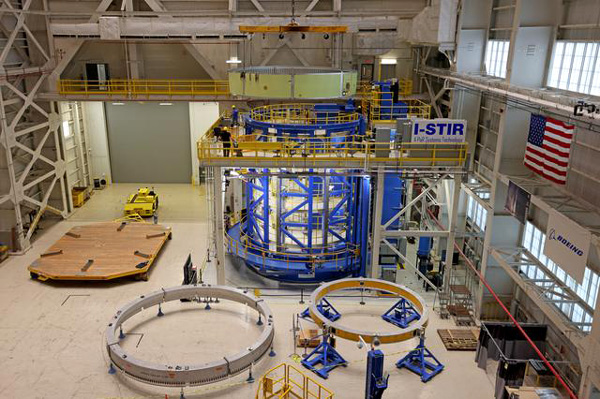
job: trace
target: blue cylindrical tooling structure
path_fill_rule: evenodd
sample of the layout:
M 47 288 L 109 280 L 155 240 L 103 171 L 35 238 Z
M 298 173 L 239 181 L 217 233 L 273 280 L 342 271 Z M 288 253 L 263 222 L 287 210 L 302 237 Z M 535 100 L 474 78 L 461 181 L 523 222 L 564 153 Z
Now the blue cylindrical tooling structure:
M 312 283 L 359 275 L 365 270 L 368 252 L 367 241 L 370 189 L 368 177 L 361 174 L 331 169 L 302 169 L 251 170 L 244 177 L 246 208 L 245 218 L 229 230 L 229 250 L 242 258 L 251 269 L 264 276 L 286 282 Z M 275 142 L 287 142 L 301 152 L 304 143 L 310 143 L 311 148 L 326 151 L 359 140 L 364 132 L 364 118 L 349 105 L 327 104 L 284 104 L 255 108 L 244 119 L 246 134 L 252 134 L 256 140 Z

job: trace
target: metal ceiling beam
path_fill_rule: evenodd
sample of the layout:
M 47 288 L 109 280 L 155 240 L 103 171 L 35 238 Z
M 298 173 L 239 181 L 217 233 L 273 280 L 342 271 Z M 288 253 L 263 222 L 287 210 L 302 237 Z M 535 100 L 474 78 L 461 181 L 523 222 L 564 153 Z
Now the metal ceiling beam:
M 200 65 L 209 75 L 213 80 L 219 80 L 223 78 L 219 74 L 214 67 L 210 60 L 205 57 L 200 49 L 199 49 L 193 44 L 184 44 L 185 48 L 190 54 Z
M 151 39 L 154 35 L 162 38 L 172 36 L 176 38 L 187 37 L 193 38 L 205 35 L 239 35 L 239 25 L 256 25 L 256 18 L 248 17 L 215 17 L 209 19 L 205 17 L 174 17 L 157 21 L 156 18 L 113 16 L 120 19 L 121 35 L 130 37 L 138 36 L 142 39 Z M 304 18 L 298 18 L 297 22 L 302 25 L 325 26 L 341 25 L 348 26 L 348 32 L 358 32 L 358 28 L 388 28 L 393 29 L 397 28 L 398 19 L 385 16 L 340 16 L 342 17 Z M 72 37 L 84 36 L 93 37 L 100 37 L 100 28 L 97 22 L 92 21 L 81 23 L 71 23 L 63 21 L 51 23 L 50 30 L 53 35 Z M 289 24 L 289 17 L 271 17 L 267 20 L 269 25 L 281 26 Z M 154 13 L 156 17 L 162 13 Z

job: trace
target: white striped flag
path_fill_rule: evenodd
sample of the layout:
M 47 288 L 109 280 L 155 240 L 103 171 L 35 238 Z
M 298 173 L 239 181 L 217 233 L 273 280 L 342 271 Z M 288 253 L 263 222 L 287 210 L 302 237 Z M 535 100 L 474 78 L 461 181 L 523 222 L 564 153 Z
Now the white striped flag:
M 571 146 L 574 134 L 575 125 L 570 125 L 558 120 L 540 115 L 532 114 L 531 116 L 529 132 L 525 154 L 524 163 L 527 167 L 549 180 L 562 185 L 566 184 L 566 178 Z

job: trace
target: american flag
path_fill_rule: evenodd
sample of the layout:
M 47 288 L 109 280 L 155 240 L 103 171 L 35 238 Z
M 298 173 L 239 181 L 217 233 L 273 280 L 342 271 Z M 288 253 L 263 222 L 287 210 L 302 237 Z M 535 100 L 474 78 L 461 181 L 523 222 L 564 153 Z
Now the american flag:
M 547 179 L 559 184 L 566 184 L 567 169 L 569 160 L 571 145 L 574 134 L 574 127 L 558 120 L 538 115 L 532 114 L 531 116 L 529 132 L 525 154 L 524 162 L 526 166 Z

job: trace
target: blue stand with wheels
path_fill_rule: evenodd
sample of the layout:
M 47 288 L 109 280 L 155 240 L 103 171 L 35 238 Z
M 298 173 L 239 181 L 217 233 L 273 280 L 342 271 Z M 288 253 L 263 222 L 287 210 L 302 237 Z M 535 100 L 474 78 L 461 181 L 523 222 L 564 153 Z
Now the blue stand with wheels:
M 368 352 L 367 361 L 366 384 L 365 399 L 381 399 L 384 391 L 388 386 L 389 375 L 384 376 L 384 355 L 382 351 L 373 349 Z
M 326 380 L 330 371 L 339 366 L 346 366 L 347 362 L 335 349 L 333 345 L 330 342 L 330 337 L 329 333 L 324 333 L 322 343 L 303 359 L 301 362 L 303 366 Z
M 333 322 L 339 319 L 341 315 L 326 298 L 322 298 L 317 305 L 318 311 L 322 314 L 329 320 Z M 300 315 L 302 318 L 309 319 L 310 317 L 309 308 L 305 309 Z
M 445 368 L 425 346 L 424 341 L 425 339 L 423 333 L 420 337 L 418 346 L 407 355 L 396 363 L 396 367 L 401 368 L 405 367 L 421 377 L 422 382 L 427 382 L 441 372 Z
M 401 328 L 407 328 L 410 324 L 412 322 L 421 318 L 421 316 L 412 304 L 412 303 L 404 298 L 402 298 L 397 302 L 386 312 L 382 316 L 383 319 Z

